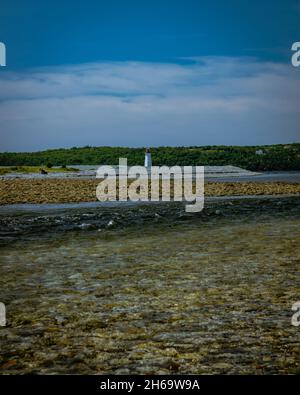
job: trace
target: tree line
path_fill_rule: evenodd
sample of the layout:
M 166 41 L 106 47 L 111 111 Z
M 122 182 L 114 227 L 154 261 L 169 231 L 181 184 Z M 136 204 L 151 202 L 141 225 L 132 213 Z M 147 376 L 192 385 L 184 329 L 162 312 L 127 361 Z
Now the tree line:
M 300 170 L 300 144 L 297 143 L 285 145 L 253 146 L 201 146 L 179 147 L 159 147 L 151 148 L 152 158 L 153 165 L 162 166 L 183 165 L 187 166 L 204 165 L 218 166 L 223 165 L 232 165 L 241 167 L 248 170 L 259 171 Z M 75 147 L 67 149 L 54 149 L 36 152 L 4 152 L 0 153 L 0 166 L 65 166 L 88 165 L 117 165 L 120 157 L 128 158 L 128 165 L 143 165 L 144 159 L 145 148 L 113 147 L 102 146 L 98 147 L 85 146 L 85 147 Z

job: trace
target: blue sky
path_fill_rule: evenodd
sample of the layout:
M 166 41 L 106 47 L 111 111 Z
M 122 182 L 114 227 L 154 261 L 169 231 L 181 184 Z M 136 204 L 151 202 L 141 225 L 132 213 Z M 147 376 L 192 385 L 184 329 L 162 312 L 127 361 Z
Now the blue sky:
M 300 0 L 278 1 L 221 0 L 217 1 L 183 0 L 135 0 L 61 1 L 5 0 L 0 7 L 0 40 L 7 46 L 7 67 L 0 69 L 0 150 L 32 150 L 79 145 L 111 145 L 144 146 L 148 145 L 263 144 L 299 141 L 300 133 L 299 109 L 300 93 L 300 69 L 293 68 L 290 63 L 292 42 L 300 41 Z

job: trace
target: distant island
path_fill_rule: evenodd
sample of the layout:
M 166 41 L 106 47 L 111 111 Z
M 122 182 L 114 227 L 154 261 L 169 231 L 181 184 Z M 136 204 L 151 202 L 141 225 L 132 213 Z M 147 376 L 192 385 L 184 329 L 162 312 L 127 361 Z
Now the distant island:
M 153 164 L 158 166 L 165 165 L 169 166 L 176 165 L 189 166 L 193 165 L 216 166 L 231 165 L 241 167 L 248 170 L 255 171 L 269 171 L 300 170 L 300 143 L 295 143 L 291 144 L 285 144 L 257 146 L 200 146 L 178 147 L 155 147 L 151 149 Z M 143 164 L 145 148 L 114 147 L 102 146 L 96 147 L 86 146 L 81 148 L 75 147 L 71 148 L 51 149 L 43 151 L 33 152 L 4 152 L 0 153 L 0 166 L 46 166 L 50 168 L 54 166 L 101 165 L 105 164 L 110 165 L 117 165 L 120 157 L 126 157 L 130 166 L 139 164 Z

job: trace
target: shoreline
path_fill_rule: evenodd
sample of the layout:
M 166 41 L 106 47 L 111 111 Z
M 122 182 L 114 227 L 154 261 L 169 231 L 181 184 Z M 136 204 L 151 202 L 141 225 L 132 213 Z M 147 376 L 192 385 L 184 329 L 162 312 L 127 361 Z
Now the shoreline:
M 14 204 L 0 205 L 0 215 L 6 215 L 28 213 L 56 212 L 59 211 L 83 209 L 110 208 L 131 208 L 139 206 L 156 206 L 167 205 L 171 203 L 179 203 L 174 201 L 168 202 L 158 201 L 147 201 L 149 202 L 142 201 L 134 202 L 127 200 L 129 201 L 110 201 L 104 202 L 96 201 L 94 202 L 48 203 L 41 204 L 31 203 Z M 251 201 L 255 200 L 264 201 L 280 199 L 300 198 L 300 194 L 280 194 L 276 195 L 239 195 L 217 196 L 213 196 L 205 197 L 205 203 L 214 203 L 218 202 L 223 203 L 234 201 L 236 202 L 243 201 Z M 184 200 L 182 203 L 185 204 Z
M 235 196 L 211 197 L 206 199 L 203 210 L 195 213 L 186 213 L 185 204 L 181 202 L 99 202 L 56 205 L 17 205 L 0 207 L 0 245 L 4 246 L 16 241 L 39 243 L 42 239 L 57 240 L 70 232 L 88 233 L 94 237 L 116 237 L 133 232 L 157 232 L 159 228 L 167 230 L 176 228 L 179 232 L 190 227 L 199 227 L 226 223 L 230 227 L 234 227 L 240 223 L 257 224 L 262 220 L 270 220 L 274 222 L 285 220 L 291 221 L 299 219 L 300 207 L 300 195 L 293 196 L 289 195 L 275 195 L 271 196 Z

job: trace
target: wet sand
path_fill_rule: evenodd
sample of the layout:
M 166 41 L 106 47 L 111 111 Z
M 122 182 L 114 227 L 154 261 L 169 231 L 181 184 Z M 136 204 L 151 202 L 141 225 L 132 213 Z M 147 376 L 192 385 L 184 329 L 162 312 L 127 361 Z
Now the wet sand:
M 2 179 L 0 182 L 0 205 L 23 204 L 30 203 L 35 204 L 58 203 L 69 203 L 90 202 L 97 201 L 96 196 L 96 188 L 100 181 L 95 179 Z M 280 182 L 254 182 L 207 182 L 205 185 L 205 196 L 226 196 L 261 195 L 269 195 L 300 194 L 300 183 Z

